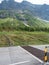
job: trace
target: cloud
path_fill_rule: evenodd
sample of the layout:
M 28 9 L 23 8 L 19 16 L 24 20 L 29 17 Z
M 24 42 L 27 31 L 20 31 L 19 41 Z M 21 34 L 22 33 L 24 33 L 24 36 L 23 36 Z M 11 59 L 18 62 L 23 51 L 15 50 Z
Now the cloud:
M 25 0 L 28 1 L 34 4 L 49 4 L 49 0 Z M 22 0 L 16 0 L 14 1 L 19 2 L 24 1 Z M 2 1 L 4 0 L 0 0 L 0 2 Z
M 14 0 L 18 2 L 24 1 L 22 0 Z
M 49 4 L 49 0 L 25 0 L 28 1 L 34 4 Z M 14 0 L 18 2 L 24 1 L 22 0 Z
M 43 3 L 48 4 L 49 4 L 49 0 L 26 0 L 34 4 L 45 4 Z

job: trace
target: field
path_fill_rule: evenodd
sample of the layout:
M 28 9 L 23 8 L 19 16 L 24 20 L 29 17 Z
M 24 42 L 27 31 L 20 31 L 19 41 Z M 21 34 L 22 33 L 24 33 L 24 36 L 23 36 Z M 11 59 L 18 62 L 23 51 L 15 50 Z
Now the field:
M 10 32 L 2 31 L 4 32 L 0 32 L 0 47 L 6 46 L 4 47 L 8 46 L 12 46 L 25 45 L 39 45 L 43 44 L 43 45 L 45 44 L 49 44 L 49 33 L 47 32 L 33 32 L 21 31 L 8 31 Z

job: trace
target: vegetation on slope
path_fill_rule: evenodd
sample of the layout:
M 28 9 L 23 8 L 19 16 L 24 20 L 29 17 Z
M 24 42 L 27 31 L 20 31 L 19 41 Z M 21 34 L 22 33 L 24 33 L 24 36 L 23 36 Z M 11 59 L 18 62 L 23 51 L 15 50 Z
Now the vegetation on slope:
M 8 10 L 9 12 L 12 13 L 14 9 L 14 15 L 17 10 L 19 11 L 21 10 L 21 11 L 23 10 L 24 11 L 24 10 L 28 10 L 27 12 L 30 12 L 31 15 L 37 16 L 45 20 L 48 20 L 49 21 L 49 5 L 46 4 L 43 4 L 43 5 L 36 5 L 36 4 L 33 4 L 27 1 L 23 1 L 21 3 L 16 2 L 14 0 L 3 0 L 2 3 L 0 3 L 0 10 Z M 7 17 L 10 16 L 8 15 L 9 13 L 7 13 L 7 11 L 4 11 L 5 13 L 3 16 L 0 15 L 0 17 L 6 17 L 7 16 Z M 2 11 L 3 14 L 3 11 Z M 11 11 L 10 11 L 11 10 Z M 7 14 L 7 15 L 6 14 Z M 11 15 L 11 14 L 10 14 Z M 13 14 L 12 15 L 13 15 Z M 5 15 L 6 15 L 6 16 Z
M 35 44 L 33 45 L 40 44 L 49 44 L 49 33 L 48 35 L 49 29 L 49 23 L 46 22 L 38 19 L 34 17 L 29 14 L 25 13 L 15 13 L 15 17 L 13 14 L 13 16 L 11 15 L 7 16 L 4 18 L 5 17 L 1 18 L 0 19 L 0 47 L 6 46 L 10 46 L 21 45 L 30 45 Z M 41 32 L 42 31 L 48 31 L 46 32 Z M 39 32 L 37 32 L 38 30 Z M 6 15 L 7 15 L 7 14 L 6 13 Z M 33 33 L 33 31 L 34 31 L 34 32 Z
M 3 46 L 10 46 L 23 45 L 39 45 L 44 44 L 42 45 L 46 44 L 49 44 L 49 33 L 45 32 L 32 32 L 20 31 L 11 31 L 7 32 L 3 31 L 5 32 L 0 32 L 0 44 L 1 48 Z
M 7 0 L 9 1 L 5 0 L 4 1 L 3 0 L 1 4 L 0 2 L 0 46 L 10 46 L 15 45 L 13 46 L 18 45 L 24 45 L 39 44 L 49 44 L 49 32 L 48 34 L 49 30 L 49 23 L 46 22 L 39 19 L 33 16 L 38 16 L 44 19 L 49 20 L 49 17 L 47 13 L 45 13 L 47 11 L 48 13 L 48 10 L 47 10 L 49 7 L 49 5 L 47 9 L 47 5 L 44 5 L 44 8 L 43 5 L 35 5 L 30 3 L 26 1 L 21 2 L 23 3 L 18 3 L 13 0 Z M 46 11 L 45 9 L 46 6 Z M 43 12 L 44 10 L 44 13 Z
M 48 32 L 40 32 L 42 31 L 49 31 L 49 27 L 46 25 L 49 25 L 49 24 L 43 21 L 39 20 L 38 19 L 27 14 L 22 14 L 24 15 L 20 14 L 16 14 L 16 18 L 15 18 L 10 17 L 9 19 L 9 17 L 1 19 L 0 20 L 0 47 L 6 46 L 10 46 L 21 45 L 30 45 L 35 44 L 33 45 L 40 44 L 49 44 L 49 36 Z M 39 32 L 37 32 L 38 30 Z M 23 16 L 23 17 L 22 18 L 22 16 Z M 34 32 L 33 33 L 33 31 L 34 31 Z M 35 31 L 36 31 L 36 32 L 35 33 Z
M 36 18 L 26 14 L 18 14 L 17 13 L 16 18 L 13 18 L 9 17 L 11 18 L 7 17 L 9 18 L 0 19 L 0 31 L 4 31 L 3 30 L 7 31 L 14 30 L 18 30 L 31 31 L 49 31 L 49 23 L 45 22 L 46 21 L 39 20 Z M 23 17 L 22 18 L 22 16 L 23 16 Z

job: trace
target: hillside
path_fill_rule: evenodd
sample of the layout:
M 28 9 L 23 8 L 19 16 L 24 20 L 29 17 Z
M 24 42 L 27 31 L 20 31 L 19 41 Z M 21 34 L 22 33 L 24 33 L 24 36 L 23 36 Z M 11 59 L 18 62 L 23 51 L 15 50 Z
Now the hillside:
M 10 16 L 10 19 L 9 17 L 3 18 L 0 19 L 0 31 L 6 30 L 4 31 L 9 31 L 12 30 L 10 31 L 14 30 L 18 30 L 31 31 L 49 31 L 49 23 L 46 22 L 38 19 L 38 18 L 35 17 L 25 13 L 16 13 L 15 16 L 16 14 L 16 18 L 13 18 L 13 16 Z
M 5 47 L 9 46 L 13 46 L 24 45 L 41 45 L 44 44 L 42 45 L 49 44 L 49 33 L 45 32 L 32 32 L 20 31 L 11 31 L 7 32 L 3 31 L 4 32 L 0 32 L 0 47 L 4 47 L 5 45 Z
M 39 5 L 31 4 L 31 3 L 26 1 L 22 1 L 21 3 L 16 2 L 13 0 L 3 0 L 1 4 L 0 2 L 0 47 L 7 46 L 23 45 L 31 45 L 35 44 L 33 45 L 44 44 L 49 44 L 49 22 L 46 21 L 49 21 L 49 12 L 48 14 L 49 9 L 49 5 L 43 4 L 45 5 Z
M 48 20 L 49 21 L 49 5 L 46 4 L 43 4 L 43 5 L 36 5 L 36 4 L 32 4 L 29 2 L 28 1 L 23 1 L 21 3 L 15 2 L 14 0 L 3 0 L 2 3 L 0 4 L 0 10 L 8 10 L 8 13 L 6 12 L 6 13 L 4 13 L 4 16 L 2 16 L 3 14 L 0 14 L 1 19 L 2 17 L 6 17 L 5 14 L 8 14 L 8 13 L 13 13 L 13 17 L 16 12 L 24 12 L 25 11 L 27 13 L 31 14 L 31 15 L 41 18 L 41 19 Z M 4 12 L 5 12 L 5 11 Z

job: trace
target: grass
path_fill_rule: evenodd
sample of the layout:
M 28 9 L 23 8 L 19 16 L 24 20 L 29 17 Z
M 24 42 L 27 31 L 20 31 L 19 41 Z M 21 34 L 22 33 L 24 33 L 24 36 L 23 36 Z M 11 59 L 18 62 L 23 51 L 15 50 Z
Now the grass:
M 45 44 L 49 44 L 49 33 L 47 32 L 36 32 L 38 31 L 32 32 L 34 31 L 30 32 L 29 33 L 30 29 L 29 31 L 30 28 L 29 28 L 22 23 L 23 21 L 18 20 L 20 19 L 8 18 L 4 18 L 6 19 L 0 19 L 0 47 L 4 47 L 5 45 L 5 47 L 10 45 L 11 47 L 11 45 L 15 46 L 22 45 L 38 45 Z M 48 23 L 47 25 L 46 23 L 42 21 L 40 21 L 33 17 L 32 19 L 29 15 L 28 18 L 25 20 L 27 20 L 27 24 L 31 27 L 35 28 L 36 26 L 37 28 L 44 27 L 48 27 L 46 26 L 49 25 Z M 28 31 L 23 30 L 26 29 L 27 27 Z M 22 27 L 22 32 L 21 30 Z M 26 17 L 26 16 L 25 15 L 25 17 Z M 19 17 L 18 16 L 18 18 L 19 18 Z M 29 20 L 29 18 L 30 18 L 30 19 Z M 24 21 L 24 22 L 25 22 L 26 21 Z M 17 30 L 17 31 L 16 32 L 16 30 Z
M 0 32 L 0 47 L 3 47 L 3 46 L 9 46 L 9 40 L 11 44 L 10 45 L 13 45 L 13 46 L 18 46 L 18 45 L 41 45 L 41 44 L 49 44 L 49 33 L 48 32 L 27 32 L 27 31 L 10 31 L 10 32 L 6 32 L 6 31 Z M 6 34 L 7 38 L 5 37 Z M 7 39 L 8 38 L 8 39 Z

